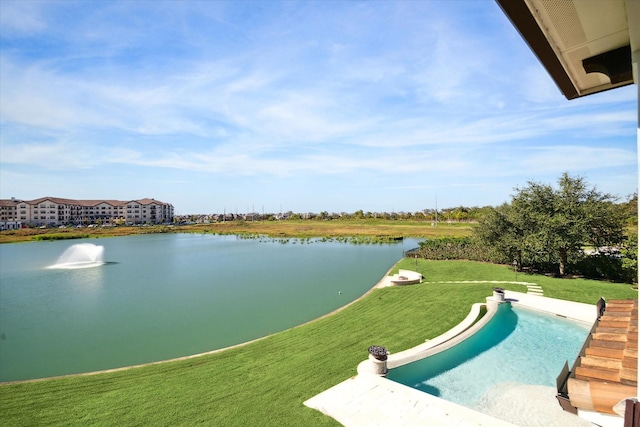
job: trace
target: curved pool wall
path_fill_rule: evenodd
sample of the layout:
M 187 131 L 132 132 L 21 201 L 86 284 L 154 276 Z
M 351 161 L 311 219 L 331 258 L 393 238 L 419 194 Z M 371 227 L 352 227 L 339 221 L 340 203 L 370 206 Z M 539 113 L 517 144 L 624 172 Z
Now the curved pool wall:
M 252 239 L 206 234 L 156 234 L 150 235 L 0 245 L 0 381 L 12 381 L 110 369 L 181 357 L 228 347 L 272 334 L 317 318 L 354 301 L 372 288 L 403 255 L 403 251 L 418 245 L 412 238 L 396 244 L 355 244 L 310 240 Z M 47 269 L 71 246 L 79 243 L 93 243 L 104 247 L 104 266 L 84 269 Z
M 485 325 L 491 321 L 499 309 L 500 303 L 492 298 L 487 298 L 487 302 L 473 304 L 469 313 L 465 319 L 459 324 L 450 330 L 439 336 L 426 341 L 421 345 L 405 351 L 390 355 L 388 358 L 388 368 L 391 369 L 434 355 L 457 345 L 481 330 Z M 480 318 L 482 308 L 487 312 Z
M 358 374 L 371 374 L 378 375 L 382 374 L 386 375 L 387 370 L 408 364 L 425 358 L 443 351 L 456 345 L 472 335 L 479 330 L 490 321 L 496 312 L 498 307 L 498 302 L 492 298 L 487 298 L 487 303 L 479 303 L 473 304 L 469 313 L 463 321 L 450 330 L 433 339 L 427 340 L 422 344 L 401 352 L 389 354 L 386 360 L 382 365 L 370 356 L 369 359 L 362 362 L 358 365 L 357 370 Z M 486 309 L 486 313 L 480 319 L 479 317 L 482 309 Z
M 467 328 L 458 336 L 432 348 L 428 351 L 415 351 L 416 355 L 428 357 L 420 358 L 403 356 L 393 361 L 393 355 L 389 356 L 389 369 L 386 378 L 470 408 L 482 406 L 482 397 L 492 389 L 508 383 L 555 386 L 555 379 L 567 359 L 570 363 L 575 359 L 588 334 L 590 327 L 596 316 L 595 306 L 568 302 L 541 297 L 534 297 L 523 294 L 511 293 L 512 306 L 509 302 L 499 304 L 496 309 L 488 312 L 488 320 L 483 324 L 475 323 L 473 328 Z M 558 310 L 566 314 L 545 312 L 531 307 L 555 307 L 566 307 Z M 566 318 L 568 313 L 573 319 Z M 530 305 L 522 304 L 529 301 Z

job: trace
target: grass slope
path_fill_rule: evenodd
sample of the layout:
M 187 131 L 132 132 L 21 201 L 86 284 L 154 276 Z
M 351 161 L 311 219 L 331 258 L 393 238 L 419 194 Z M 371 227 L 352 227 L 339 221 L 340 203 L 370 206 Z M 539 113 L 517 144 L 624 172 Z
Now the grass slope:
M 472 303 L 482 301 L 492 293 L 493 284 L 436 283 L 447 281 L 482 280 L 515 280 L 515 273 L 507 266 L 458 261 L 418 261 L 418 269 L 430 283 L 404 287 L 376 289 L 357 302 L 334 314 L 247 345 L 196 358 L 110 373 L 4 385 L 0 386 L 0 424 L 15 426 L 64 425 L 223 425 L 323 426 L 337 424 L 334 420 L 304 406 L 303 401 L 355 374 L 357 364 L 367 358 L 367 349 L 371 344 L 384 345 L 392 352 L 397 352 L 439 335 L 457 324 L 467 315 Z M 600 296 L 610 299 L 638 297 L 629 286 L 582 280 L 567 280 L 519 274 L 517 280 L 541 284 L 546 295 L 590 303 L 595 303 Z M 415 269 L 415 259 L 404 259 L 395 268 Z M 507 284 L 500 286 L 517 291 L 524 291 L 523 285 Z

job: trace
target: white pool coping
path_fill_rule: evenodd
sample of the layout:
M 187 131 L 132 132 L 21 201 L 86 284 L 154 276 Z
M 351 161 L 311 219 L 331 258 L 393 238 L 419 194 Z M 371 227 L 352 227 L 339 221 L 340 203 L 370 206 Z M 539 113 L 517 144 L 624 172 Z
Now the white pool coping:
M 557 299 L 550 298 L 538 295 L 515 292 L 505 290 L 505 299 L 515 306 L 520 306 L 566 317 L 578 321 L 593 324 L 597 318 L 597 308 L 595 304 L 588 304 Z
M 585 420 L 563 411 L 555 400 L 555 388 L 543 389 L 540 399 L 532 399 L 531 392 L 523 393 L 517 402 L 510 402 L 505 406 L 504 411 L 514 411 L 518 407 L 527 412 L 527 419 L 531 419 L 535 424 L 528 424 L 521 422 L 514 424 L 428 394 L 377 375 L 369 373 L 359 365 L 357 375 L 344 381 L 304 402 L 306 406 L 320 411 L 348 427 L 381 426 L 401 425 L 406 426 L 466 426 L 470 427 L 489 426 L 499 427 L 537 425 L 545 417 L 545 425 L 552 425 L 556 420 L 558 426 L 566 427 L 592 425 Z M 558 315 L 579 321 L 592 324 L 597 319 L 597 309 L 595 305 L 559 300 L 536 295 L 505 291 L 505 299 L 515 306 L 520 306 Z M 469 331 L 469 326 L 457 327 L 439 337 L 413 348 L 402 352 L 401 362 L 391 362 L 394 367 L 415 360 L 415 355 L 423 354 L 430 341 L 441 341 L 445 344 L 453 341 L 451 332 L 457 329 Z M 471 313 L 461 324 L 468 323 L 468 319 L 473 317 Z M 393 361 L 393 354 L 388 357 Z
M 387 365 L 388 369 L 392 369 L 427 357 L 445 350 L 454 346 L 475 333 L 490 321 L 495 314 L 499 303 L 492 298 L 487 298 L 487 303 L 474 303 L 468 315 L 463 321 L 453 328 L 439 336 L 426 341 L 422 344 L 411 348 L 388 356 Z M 366 373 L 369 360 L 362 362 L 358 367 L 358 373 Z M 476 322 L 482 307 L 486 307 L 487 313 L 479 320 Z

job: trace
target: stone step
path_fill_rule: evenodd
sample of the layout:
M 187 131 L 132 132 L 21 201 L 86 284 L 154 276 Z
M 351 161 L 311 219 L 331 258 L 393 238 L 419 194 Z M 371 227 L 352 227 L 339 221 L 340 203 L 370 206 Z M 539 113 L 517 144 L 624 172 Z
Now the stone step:
M 608 303 L 606 306 L 606 311 L 613 312 L 627 312 L 631 313 L 634 309 L 632 304 L 616 304 Z
M 624 315 L 612 315 L 607 312 L 606 311 L 602 317 L 601 316 L 601 321 L 606 321 L 627 322 L 627 323 L 631 321 L 631 319 L 628 313 L 620 313 Z
M 622 334 L 610 333 L 597 332 L 592 334 L 592 338 L 595 340 L 610 341 L 627 343 L 627 335 L 626 333 Z
M 609 333 L 626 334 L 628 329 L 624 328 L 610 328 L 598 326 L 597 325 L 595 333 Z
M 607 358 L 617 359 L 622 360 L 624 355 L 624 350 L 598 347 L 588 347 L 585 351 L 586 356 L 593 356 Z
M 611 311 L 607 309 L 605 312 L 603 317 L 620 318 L 631 319 L 631 313 L 627 311 Z
M 621 306 L 621 305 L 633 307 L 636 301 L 632 300 L 613 299 L 608 301 L 607 304 L 607 308 L 609 305 L 614 306 Z
M 626 342 L 612 341 L 596 339 L 592 339 L 590 343 L 590 347 L 600 347 L 604 348 L 613 349 L 624 350 L 626 347 Z
M 627 356 L 625 355 L 621 362 L 622 367 L 625 368 L 633 369 L 637 370 L 638 364 L 638 360 L 636 356 L 636 358 Z
M 626 328 L 629 324 L 629 322 L 627 321 L 619 321 L 621 320 L 616 321 L 604 319 L 601 319 L 599 323 L 600 327 L 622 328 Z
M 623 368 L 620 372 L 620 382 L 627 385 L 637 385 L 637 369 L 627 368 Z
M 605 310 L 604 315 L 615 316 L 619 317 L 620 316 L 628 317 L 630 318 L 634 316 L 634 315 L 631 310 L 626 310 L 622 309 L 618 310 L 610 310 L 608 306 Z
M 595 379 L 607 381 L 611 381 L 620 382 L 620 374 L 619 370 L 615 369 L 600 368 L 592 367 L 578 366 L 575 370 L 576 378 L 586 380 L 591 379 Z
M 580 358 L 580 366 L 611 369 L 621 369 L 623 365 L 622 360 L 617 359 L 613 359 L 601 357 L 591 356 L 585 356 Z

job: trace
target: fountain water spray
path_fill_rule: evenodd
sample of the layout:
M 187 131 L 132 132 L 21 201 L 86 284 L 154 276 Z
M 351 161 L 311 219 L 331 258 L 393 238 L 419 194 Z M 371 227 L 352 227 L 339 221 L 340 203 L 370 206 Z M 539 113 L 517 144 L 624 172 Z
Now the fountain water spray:
M 95 267 L 106 264 L 103 259 L 104 250 L 104 246 L 101 246 L 89 243 L 82 243 L 80 244 L 75 244 L 70 247 L 60 256 L 55 264 L 48 267 L 54 269 L 74 269 Z

